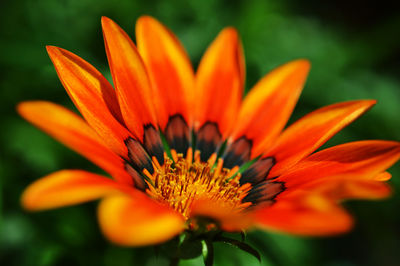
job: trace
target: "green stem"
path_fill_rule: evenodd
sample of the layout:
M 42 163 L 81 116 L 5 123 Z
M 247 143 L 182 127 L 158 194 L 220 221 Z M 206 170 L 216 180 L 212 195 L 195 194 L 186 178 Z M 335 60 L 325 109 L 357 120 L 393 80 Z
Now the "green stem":
M 213 244 L 211 240 L 207 239 L 208 240 L 204 240 L 204 242 L 203 242 L 205 246 L 206 252 L 203 252 L 203 257 L 205 266 L 213 266 L 214 258 L 214 251 Z

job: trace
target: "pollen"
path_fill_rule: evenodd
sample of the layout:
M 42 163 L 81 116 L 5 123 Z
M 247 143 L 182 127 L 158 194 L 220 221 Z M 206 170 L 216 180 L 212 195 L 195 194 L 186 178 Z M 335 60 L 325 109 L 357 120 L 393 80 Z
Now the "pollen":
M 223 168 L 223 160 L 219 158 L 216 163 L 216 155 L 212 156 L 207 162 L 201 162 L 199 153 L 195 153 L 193 162 L 190 150 L 186 158 L 181 154 L 177 154 L 172 150 L 173 160 L 165 155 L 165 163 L 161 166 L 156 163 L 155 171 L 153 175 L 147 173 L 148 179 L 148 188 L 146 191 L 150 197 L 169 206 L 182 214 L 187 219 L 189 219 L 192 205 L 198 200 L 209 200 L 217 203 L 225 209 L 235 212 L 239 212 L 247 208 L 252 203 L 248 202 L 242 203 L 242 199 L 246 196 L 251 188 L 249 183 L 240 186 L 239 178 L 238 167 L 230 169 Z

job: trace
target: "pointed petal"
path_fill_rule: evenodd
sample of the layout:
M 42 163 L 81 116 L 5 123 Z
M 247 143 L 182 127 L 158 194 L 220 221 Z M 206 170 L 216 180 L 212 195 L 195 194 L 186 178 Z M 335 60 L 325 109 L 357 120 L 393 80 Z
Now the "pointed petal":
M 99 220 L 102 231 L 108 239 L 117 244 L 127 246 L 138 246 L 156 244 L 163 242 L 170 239 L 184 230 L 184 220 L 182 216 L 168 208 L 157 203 L 146 196 L 140 197 L 133 197 L 122 195 L 105 198 L 100 204 L 98 211 Z
M 134 44 L 127 34 L 113 21 L 107 17 L 102 17 L 102 26 L 107 55 L 122 114 L 127 127 L 141 143 L 143 143 L 150 156 L 156 156 L 160 163 L 163 163 L 163 153 L 162 142 L 158 134 L 154 135 L 154 131 L 158 132 L 157 122 L 153 105 L 154 91 L 151 86 L 143 61 L 138 53 Z M 157 137 L 154 142 L 148 143 L 145 142 L 147 134 Z M 145 129 L 151 129 L 150 133 Z
M 114 83 L 124 119 L 127 126 L 135 136 L 141 139 L 143 134 L 143 125 L 149 124 L 156 125 L 155 115 L 151 101 L 151 89 L 147 73 L 142 60 L 136 49 L 135 45 L 125 31 L 124 31 L 113 21 L 106 17 L 102 17 L 102 24 L 104 40 L 108 59 Z
M 156 107 L 157 111 L 157 118 L 162 130 L 166 128 L 169 118 L 178 114 L 182 116 L 188 125 L 191 123 L 193 98 L 194 98 L 194 73 L 188 56 L 182 45 L 173 33 L 158 21 L 150 16 L 141 16 L 137 22 L 136 27 L 136 35 L 138 50 L 148 70 L 151 82 L 157 93 L 157 103 Z
M 296 104 L 305 82 L 310 68 L 310 63 L 306 60 L 296 60 L 277 68 L 268 74 L 254 86 L 244 100 L 239 112 L 238 122 L 232 135 L 232 140 L 235 141 L 244 137 L 252 142 L 251 158 L 258 156 L 261 152 L 265 151 L 265 147 L 269 147 L 280 133 L 286 124 Z
M 374 180 L 379 181 L 387 181 L 391 179 L 392 175 L 388 172 L 384 172 L 379 174 L 375 177 L 374 176 Z
M 291 234 L 315 236 L 331 235 L 343 233 L 351 229 L 353 222 L 351 216 L 331 200 L 320 196 L 314 195 L 304 196 L 292 201 L 286 200 L 280 200 L 270 207 L 268 207 L 258 210 L 255 214 L 257 226 L 268 230 L 273 230 Z
M 116 182 L 108 178 L 95 174 L 79 170 L 64 170 L 53 173 L 34 182 L 24 191 L 21 201 L 24 208 L 31 211 L 35 211 L 55 208 L 77 204 L 97 199 L 107 195 L 116 194 L 123 192 L 130 194 L 133 188 Z
M 340 175 L 350 178 L 355 178 L 367 180 L 372 180 L 379 174 L 383 172 L 396 162 L 400 157 L 400 143 L 392 141 L 362 141 L 347 143 L 329 148 L 316 153 L 306 158 L 281 175 L 277 180 L 285 182 L 286 187 L 291 188 L 300 186 L 319 179 L 328 179 Z
M 59 141 L 82 155 L 90 160 L 109 173 L 119 181 L 130 184 L 132 184 L 132 178 L 125 172 L 124 167 L 123 160 L 102 143 L 102 141 L 93 129 L 80 117 L 62 106 L 50 102 L 40 101 L 21 102 L 17 107 L 19 114 L 27 120 Z
M 58 75 L 64 87 L 74 103 L 89 124 L 102 138 L 104 142 L 109 147 L 115 152 L 122 156 L 126 156 L 127 150 L 124 144 L 124 140 L 130 136 L 129 132 L 118 122 L 114 115 L 110 106 L 114 105 L 115 99 L 114 90 L 104 77 L 91 65 L 79 57 L 70 52 L 60 48 L 51 46 L 47 46 L 48 53 L 56 69 Z
M 390 186 L 385 183 L 379 181 L 371 180 L 365 180 L 351 179 L 345 176 L 341 176 L 332 178 L 328 180 L 318 180 L 315 182 L 309 183 L 300 189 L 314 193 L 318 193 L 335 200 L 358 199 L 369 199 L 373 200 L 385 198 L 391 195 L 391 190 Z
M 242 96 L 245 72 L 244 71 L 244 57 L 240 41 L 236 30 L 232 28 L 225 28 L 217 37 L 207 50 L 200 63 L 196 77 L 197 108 L 196 122 L 195 126 L 199 132 L 206 123 L 215 124 L 218 134 L 214 136 L 222 135 L 222 140 L 216 140 L 218 146 L 221 142 L 230 132 L 236 120 L 237 115 Z
M 339 103 L 327 106 L 319 109 L 305 116 L 286 129 L 278 139 L 277 144 L 270 150 L 266 152 L 266 156 L 271 156 L 275 157 L 277 163 L 271 171 L 271 176 L 276 176 L 280 174 L 285 170 L 297 162 L 317 149 L 338 132 L 372 107 L 377 102 L 374 100 L 359 100 Z

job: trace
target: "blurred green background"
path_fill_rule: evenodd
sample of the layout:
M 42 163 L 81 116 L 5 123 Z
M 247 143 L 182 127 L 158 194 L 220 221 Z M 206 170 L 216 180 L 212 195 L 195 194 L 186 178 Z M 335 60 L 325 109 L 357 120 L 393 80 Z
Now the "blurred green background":
M 364 116 L 328 142 L 327 146 L 360 139 L 377 139 L 400 140 L 400 8 L 387 1 L 372 2 L 358 1 L 282 1 L 240 0 L 199 1 L 177 0 L 173 1 L 37 0 L 7 1 L 0 2 L 0 101 L 1 118 L 0 144 L 1 148 L 0 185 L 0 265 L 99 265 L 103 266 L 164 265 L 167 261 L 155 257 L 153 248 L 130 249 L 117 247 L 107 242 L 100 233 L 96 219 L 96 202 L 42 213 L 27 213 L 20 208 L 19 199 L 24 187 L 36 179 L 53 171 L 66 168 L 100 171 L 85 159 L 64 147 L 17 116 L 15 106 L 19 101 L 31 99 L 46 99 L 72 108 L 70 102 L 58 79 L 45 50 L 45 45 L 56 45 L 76 53 L 96 66 L 106 77 L 110 77 L 100 27 L 100 17 L 104 15 L 114 19 L 133 37 L 135 20 L 142 14 L 153 15 L 173 30 L 184 44 L 195 66 L 208 45 L 223 27 L 232 25 L 238 28 L 243 41 L 247 64 L 247 89 L 272 68 L 296 58 L 309 58 L 313 66 L 306 86 L 291 121 L 312 110 L 331 103 L 347 100 L 369 98 L 378 99 L 378 104 Z M 394 196 L 388 200 L 375 202 L 350 201 L 345 205 L 357 220 L 355 230 L 345 235 L 326 238 L 303 238 L 260 232 L 249 233 L 248 241 L 263 254 L 262 265 L 273 265 L 271 258 L 275 258 L 280 265 L 399 265 L 400 257 L 400 164 L 392 167 Z M 216 265 L 259 265 L 256 259 L 232 247 L 216 244 Z M 180 265 L 202 265 L 201 259 L 184 262 Z

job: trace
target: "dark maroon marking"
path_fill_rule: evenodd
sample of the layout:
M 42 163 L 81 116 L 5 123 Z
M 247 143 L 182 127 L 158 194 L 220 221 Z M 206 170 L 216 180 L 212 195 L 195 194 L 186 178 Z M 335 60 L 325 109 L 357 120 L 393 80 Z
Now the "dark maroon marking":
M 125 169 L 127 172 L 132 178 L 134 182 L 135 187 L 143 191 L 147 188 L 147 185 L 140 173 L 135 170 L 129 163 L 125 163 Z
M 154 170 L 151 159 L 140 142 L 132 138 L 128 138 L 128 139 L 124 141 L 128 149 L 129 164 L 136 170 L 140 172 L 144 169 L 147 169 L 152 175 L 154 172 Z
M 196 150 L 198 150 L 201 152 L 200 155 L 201 161 L 206 162 L 213 153 L 216 152 L 222 141 L 222 136 L 220 132 L 216 123 L 212 122 L 207 122 L 203 124 L 203 126 L 198 130 L 197 135 L 197 139 Z
M 146 150 L 150 156 L 155 156 L 161 166 L 164 164 L 164 150 L 161 138 L 159 133 L 155 128 L 153 125 L 147 125 L 144 127 L 143 140 L 143 145 Z
M 286 189 L 284 183 L 282 182 L 278 182 L 266 180 L 256 185 L 252 188 L 251 189 L 248 194 L 242 201 L 243 202 L 251 202 L 256 205 L 258 204 L 273 203 L 277 195 L 281 193 Z
M 173 149 L 178 153 L 182 153 L 185 157 L 190 144 L 190 133 L 189 128 L 187 124 L 182 115 L 178 114 L 174 114 L 176 115 L 170 116 L 164 133 L 167 141 L 171 149 Z
M 232 168 L 235 166 L 239 166 L 246 162 L 250 159 L 252 145 L 252 141 L 243 136 L 243 137 L 238 138 L 236 141 L 229 145 L 227 149 L 223 158 L 224 158 L 224 165 L 222 165 L 226 168 Z
M 246 170 L 242 173 L 242 175 L 240 179 L 240 184 L 242 185 L 246 183 L 250 183 L 254 185 L 266 180 L 271 169 L 275 164 L 275 158 L 271 157 L 265 157 L 261 159 L 260 159 L 253 164 Z

